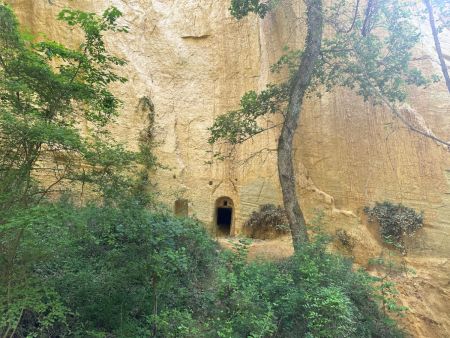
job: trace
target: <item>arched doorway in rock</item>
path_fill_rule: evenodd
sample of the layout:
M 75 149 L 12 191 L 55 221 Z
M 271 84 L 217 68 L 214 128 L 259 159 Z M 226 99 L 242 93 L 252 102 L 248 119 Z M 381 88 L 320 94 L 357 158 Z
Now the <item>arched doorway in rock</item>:
M 233 201 L 228 197 L 221 197 L 216 200 L 215 207 L 215 220 L 216 232 L 217 236 L 228 236 L 231 234 L 232 224 L 233 226 L 234 208 Z
M 187 217 L 188 216 L 189 206 L 188 207 L 189 201 L 186 199 L 178 199 L 175 201 L 174 210 L 174 214 L 177 216 L 183 217 Z

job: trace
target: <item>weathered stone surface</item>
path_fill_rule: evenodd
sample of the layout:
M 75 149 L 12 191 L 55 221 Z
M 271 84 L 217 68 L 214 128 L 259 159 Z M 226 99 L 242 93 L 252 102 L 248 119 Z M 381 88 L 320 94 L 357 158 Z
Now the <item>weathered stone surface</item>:
M 261 21 L 253 16 L 238 22 L 228 14 L 229 1 L 191 0 L 87 0 L 79 1 L 57 0 L 7 0 L 17 12 L 22 23 L 34 32 L 44 32 L 49 38 L 76 45 L 78 35 L 54 20 L 59 10 L 67 5 L 98 12 L 113 4 L 125 13 L 123 21 L 130 27 L 130 34 L 119 34 L 106 37 L 110 48 L 129 61 L 124 73 L 130 81 L 113 89 L 124 102 L 124 111 L 113 130 L 116 137 L 135 147 L 140 133 L 148 122 L 145 110 L 139 108 L 140 99 L 147 96 L 154 103 L 156 137 L 162 143 L 157 151 L 160 161 L 171 169 L 159 171 L 156 179 L 167 203 L 172 206 L 177 198 L 189 199 L 189 212 L 205 222 L 214 233 L 215 200 L 223 196 L 231 197 L 235 207 L 233 233 L 238 234 L 245 218 L 262 203 L 281 204 L 281 198 L 276 169 L 276 143 L 278 131 L 274 129 L 251 140 L 234 150 L 232 160 L 210 164 L 212 154 L 219 147 L 208 145 L 208 127 L 212 124 L 214 117 L 238 106 L 241 95 L 247 90 L 264 88 L 266 83 L 278 80 L 269 71 L 269 66 L 279 58 L 284 45 L 301 46 L 304 35 L 298 1 L 283 1 L 278 11 Z M 296 141 L 296 154 L 298 185 L 307 218 L 312 220 L 316 208 L 324 209 L 331 232 L 338 227 L 346 229 L 357 241 L 355 252 L 357 262 L 363 264 L 381 248 L 374 231 L 365 224 L 361 207 L 376 201 L 389 199 L 425 211 L 426 227 L 411 246 L 410 262 L 420 273 L 402 289 L 403 301 L 413 309 L 407 325 L 417 337 L 447 337 L 450 331 L 450 303 L 448 286 L 450 247 L 450 155 L 446 149 L 409 131 L 386 110 L 372 107 L 351 93 L 338 89 L 332 93 L 306 103 Z M 423 120 L 427 127 L 443 139 L 450 139 L 450 97 L 443 83 L 424 89 L 411 90 L 409 118 Z M 417 64 L 430 73 L 440 73 L 427 22 L 418 24 L 425 37 L 416 50 L 417 56 L 427 56 Z M 448 60 L 450 53 L 450 33 L 444 32 L 442 44 Z M 258 155 L 248 159 L 256 151 L 261 151 Z

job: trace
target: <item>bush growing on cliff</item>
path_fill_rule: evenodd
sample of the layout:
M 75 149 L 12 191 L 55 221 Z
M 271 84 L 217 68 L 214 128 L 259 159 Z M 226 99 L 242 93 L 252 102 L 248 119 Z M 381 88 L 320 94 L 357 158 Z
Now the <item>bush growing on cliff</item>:
M 392 244 L 397 247 L 403 252 L 406 250 L 404 240 L 406 236 L 413 236 L 416 232 L 418 230 L 423 227 L 423 213 L 418 213 L 413 209 L 400 204 L 394 204 L 385 200 L 384 202 L 376 202 L 375 206 L 371 207 L 366 207 L 364 210 L 369 217 L 369 221 L 376 221 L 380 226 L 380 232 L 382 237 L 387 243 Z
M 279 206 L 278 207 L 272 204 L 264 204 L 266 205 L 261 205 L 258 211 L 254 211 L 244 225 L 249 233 L 250 237 L 255 238 L 265 237 L 266 235 L 277 234 L 282 234 L 289 233 L 290 231 L 286 214 L 283 208 Z

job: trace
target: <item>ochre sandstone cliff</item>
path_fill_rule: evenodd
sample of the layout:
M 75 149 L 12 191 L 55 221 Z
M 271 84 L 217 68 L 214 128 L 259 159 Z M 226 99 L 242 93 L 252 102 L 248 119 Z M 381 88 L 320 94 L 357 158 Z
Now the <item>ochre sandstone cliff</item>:
M 107 36 L 109 48 L 129 61 L 124 72 L 130 81 L 113 89 L 126 105 L 114 131 L 114 136 L 136 147 L 140 132 L 149 124 L 148 114 L 154 114 L 156 139 L 160 142 L 157 152 L 160 161 L 170 169 L 160 170 L 155 178 L 166 202 L 173 206 L 177 199 L 188 200 L 188 212 L 202 220 L 215 232 L 216 202 L 222 196 L 230 197 L 233 207 L 232 234 L 240 234 L 244 220 L 260 205 L 267 203 L 281 204 L 281 197 L 276 168 L 276 128 L 233 150 L 233 160 L 209 163 L 218 147 L 207 144 L 209 126 L 215 117 L 237 107 L 242 94 L 249 89 L 263 89 L 266 83 L 277 80 L 268 69 L 282 53 L 283 46 L 300 47 L 304 36 L 303 19 L 298 17 L 300 1 L 283 1 L 277 12 L 261 20 L 253 16 L 238 22 L 228 13 L 229 0 L 8 0 L 18 14 L 20 21 L 34 32 L 43 32 L 50 38 L 74 45 L 78 37 L 54 19 L 59 10 L 68 5 L 98 13 L 111 5 L 117 6 L 124 14 L 123 22 L 130 26 L 130 33 Z M 409 245 L 408 262 L 418 274 L 399 280 L 403 304 L 410 306 L 410 314 L 403 322 L 415 337 L 448 337 L 450 333 L 450 262 L 450 151 L 432 141 L 410 132 L 387 111 L 364 102 L 349 92 L 339 89 L 320 98 L 306 102 L 296 140 L 295 158 L 297 165 L 298 187 L 307 218 L 311 219 L 318 208 L 324 210 L 330 230 L 345 228 L 357 242 L 354 254 L 357 264 L 365 264 L 368 258 L 380 254 L 381 246 L 375 231 L 368 226 L 362 214 L 362 208 L 375 201 L 392 200 L 424 211 L 426 224 Z M 441 138 L 450 140 L 450 96 L 443 83 L 425 89 L 414 89 L 404 110 L 410 120 L 419 121 Z M 440 73 L 427 22 L 418 23 L 424 37 L 416 51 L 418 56 L 426 56 L 417 64 L 428 73 Z M 270 243 L 273 256 L 282 256 L 289 252 L 289 240 Z M 442 43 L 446 56 L 450 61 L 450 32 L 445 32 Z M 152 102 L 154 109 L 142 102 Z

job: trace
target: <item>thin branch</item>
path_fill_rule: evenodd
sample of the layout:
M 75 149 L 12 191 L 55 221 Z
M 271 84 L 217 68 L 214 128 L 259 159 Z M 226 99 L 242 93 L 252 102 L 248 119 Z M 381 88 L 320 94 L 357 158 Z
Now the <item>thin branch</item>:
M 43 199 L 49 193 L 53 187 L 60 183 L 66 176 L 64 175 L 67 171 L 65 170 L 63 175 L 58 178 L 57 179 L 57 180 L 48 186 L 44 191 L 40 191 L 41 195 L 37 202 L 38 205 Z
M 383 97 L 381 97 L 381 98 L 385 104 L 389 107 L 396 117 L 400 119 L 406 127 L 412 131 L 417 133 L 423 136 L 431 139 L 437 142 L 446 146 L 450 149 L 450 143 L 443 140 L 437 137 L 432 134 L 419 129 L 410 123 L 398 110 L 395 106 L 391 104 L 388 100 Z
M 423 61 L 428 60 L 433 61 L 431 57 L 427 55 L 426 55 L 419 57 L 415 57 L 411 58 L 411 62 L 419 61 Z
M 450 151 L 450 142 L 445 141 L 437 137 L 431 133 L 419 129 L 412 124 L 400 113 L 395 105 L 394 105 L 389 101 L 380 93 L 378 89 L 371 85 L 372 88 L 376 91 L 377 95 L 388 108 L 390 108 L 393 114 L 410 130 L 423 136 L 431 139 L 440 144 L 445 145 Z
M 359 10 L 360 0 L 357 0 L 353 17 L 352 23 L 348 30 L 343 33 L 347 34 L 350 33 L 353 29 L 356 22 L 356 19 L 358 15 Z
M 257 135 L 264 132 L 278 127 L 282 125 L 284 123 L 279 123 L 266 128 L 264 128 L 258 131 L 253 134 L 252 134 L 245 138 L 240 140 L 239 141 L 237 144 L 241 144 L 250 139 L 251 139 Z
M 437 54 L 439 59 L 442 72 L 445 79 L 446 84 L 449 94 L 450 92 L 450 77 L 448 71 L 442 51 L 437 29 L 435 23 L 433 8 L 430 0 L 423 0 L 427 8 L 427 9 L 429 16 L 429 20 L 435 45 L 436 51 Z
M 419 129 L 413 125 L 402 116 L 396 107 L 388 100 L 386 98 L 380 91 L 378 86 L 373 84 L 369 75 L 364 71 L 364 75 L 367 77 L 367 82 L 384 104 L 389 107 L 394 115 L 410 130 L 419 134 L 423 136 L 431 139 L 438 143 L 446 146 L 450 151 L 450 143 L 439 138 L 430 133 Z M 358 58 L 358 52 L 355 56 Z
M 2 56 L 0 54 L 0 64 L 4 69 L 6 72 L 7 68 L 6 64 Z
M 249 140 L 254 138 L 257 135 L 266 131 L 273 129 L 282 125 L 282 123 L 278 123 L 269 127 L 261 129 L 261 130 L 241 140 L 237 143 L 235 144 L 231 144 L 226 141 L 224 141 L 223 145 L 227 145 L 231 146 L 227 152 L 228 153 L 224 154 L 220 151 L 219 152 L 214 154 L 214 157 L 217 157 L 219 160 L 230 159 L 232 158 L 233 154 L 235 154 L 237 145 L 240 145 Z M 260 150 L 255 152 L 254 152 L 247 157 L 246 159 L 240 160 L 238 161 L 240 165 L 244 164 L 249 161 L 253 158 L 265 151 L 276 151 L 276 149 L 264 148 Z
M 252 152 L 251 154 L 244 159 L 238 161 L 238 165 L 241 166 L 245 166 L 251 161 L 258 156 L 263 156 L 261 155 L 265 152 L 276 152 L 277 150 L 277 148 L 269 148 L 265 147 L 257 151 Z
M 10 336 L 12 338 L 14 337 L 17 330 L 22 319 L 23 314 L 25 309 L 23 308 L 22 307 L 20 314 L 20 315 L 15 326 L 13 331 L 12 332 Z

